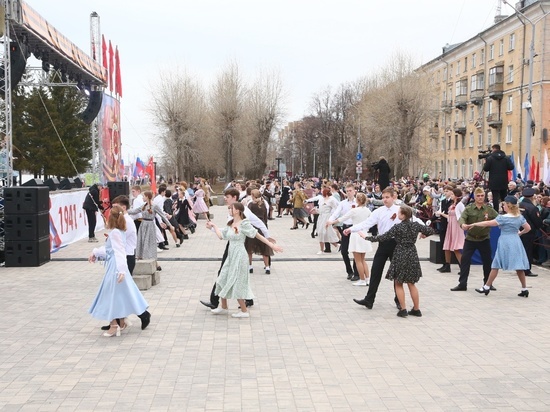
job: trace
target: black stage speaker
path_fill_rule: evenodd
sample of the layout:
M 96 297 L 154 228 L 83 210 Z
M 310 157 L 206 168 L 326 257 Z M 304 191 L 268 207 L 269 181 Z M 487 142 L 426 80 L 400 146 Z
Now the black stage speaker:
M 429 262 L 437 264 L 445 264 L 445 258 L 443 248 L 443 242 L 436 240 L 430 240 L 430 251 Z M 451 264 L 459 264 L 453 251 L 451 254 Z
M 74 180 L 75 189 L 76 188 L 81 188 L 83 187 L 83 183 L 81 179 L 79 177 L 75 177 Z
M 65 178 L 60 181 L 58 189 L 61 190 L 69 190 L 75 187 L 75 183 L 73 178 Z
M 26 241 L 5 241 L 5 267 L 32 267 L 39 266 L 50 261 L 50 240 L 49 235 L 38 240 Z
M 47 179 L 44 183 L 44 185 L 48 186 L 50 190 L 50 191 L 54 191 L 58 189 L 60 183 L 58 179 L 55 177 L 54 177 Z
M 119 182 L 107 182 L 107 186 L 109 191 L 109 200 L 111 201 L 116 197 L 120 195 L 124 195 L 129 196 L 130 192 L 129 186 L 129 182 L 126 182 L 123 181 Z
M 8 214 L 4 217 L 5 239 L 7 241 L 29 241 L 38 240 L 43 238 L 49 236 L 49 212 L 43 212 L 36 214 Z
M 46 186 L 41 186 L 37 187 L 20 187 L 4 188 L 4 208 L 5 215 L 26 214 L 37 214 L 45 212 L 49 212 L 50 205 L 49 192 L 49 188 Z
M 101 108 L 102 104 L 103 92 L 101 91 L 91 91 L 89 98 L 88 105 L 83 112 L 78 114 L 82 121 L 87 124 L 91 124 L 98 114 Z
M 21 186 L 26 186 L 24 187 L 33 186 L 43 186 L 44 184 L 44 182 L 40 179 L 35 179 L 32 179 L 22 184 Z

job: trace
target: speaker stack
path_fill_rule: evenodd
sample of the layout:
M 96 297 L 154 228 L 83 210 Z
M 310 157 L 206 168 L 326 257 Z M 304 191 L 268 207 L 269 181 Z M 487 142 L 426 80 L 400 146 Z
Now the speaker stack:
M 121 181 L 117 182 L 107 182 L 107 186 L 109 191 L 109 200 L 111 201 L 115 198 L 120 195 L 124 195 L 129 196 L 130 192 L 129 187 L 129 182 L 125 181 Z
M 5 249 L 5 267 L 33 267 L 42 265 L 50 260 L 49 213 L 49 188 L 45 186 L 29 187 L 13 187 L 4 189 L 4 201 Z

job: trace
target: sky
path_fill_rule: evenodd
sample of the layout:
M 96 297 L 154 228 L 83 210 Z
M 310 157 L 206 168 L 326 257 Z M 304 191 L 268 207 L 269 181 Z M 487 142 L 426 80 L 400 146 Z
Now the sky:
M 351 82 L 375 72 L 388 63 L 396 52 L 409 54 L 420 65 L 440 55 L 444 45 L 462 42 L 491 26 L 497 9 L 498 0 L 231 0 L 115 0 L 27 0 L 28 4 L 51 24 L 85 52 L 90 53 L 90 13 L 99 13 L 101 34 L 119 48 L 123 90 L 121 103 L 122 153 L 125 162 L 151 155 L 160 156 L 160 149 L 156 143 L 159 134 L 150 111 L 151 103 L 160 74 L 185 70 L 198 78 L 207 90 L 230 60 L 236 62 L 247 80 L 252 81 L 262 69 L 279 71 L 286 93 L 284 105 L 286 116 L 280 126 L 307 115 L 312 96 L 328 87 L 337 88 L 341 83 Z M 502 14 L 512 14 L 512 9 L 502 4 Z

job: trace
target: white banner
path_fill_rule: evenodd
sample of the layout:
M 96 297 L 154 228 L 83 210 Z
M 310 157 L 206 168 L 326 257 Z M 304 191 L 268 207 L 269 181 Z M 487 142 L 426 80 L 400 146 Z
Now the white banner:
M 57 250 L 62 247 L 87 237 L 88 235 L 88 224 L 85 211 L 81 208 L 88 193 L 88 189 L 84 190 L 50 193 L 50 247 L 52 252 Z M 97 222 L 95 230 L 99 231 L 104 229 L 104 222 L 98 211 L 97 216 Z

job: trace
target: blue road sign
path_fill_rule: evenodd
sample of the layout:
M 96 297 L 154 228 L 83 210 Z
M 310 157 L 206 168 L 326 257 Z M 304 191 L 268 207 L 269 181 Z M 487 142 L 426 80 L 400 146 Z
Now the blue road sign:
M 358 152 L 356 156 L 356 160 L 358 161 L 362 160 L 363 156 L 361 152 Z

